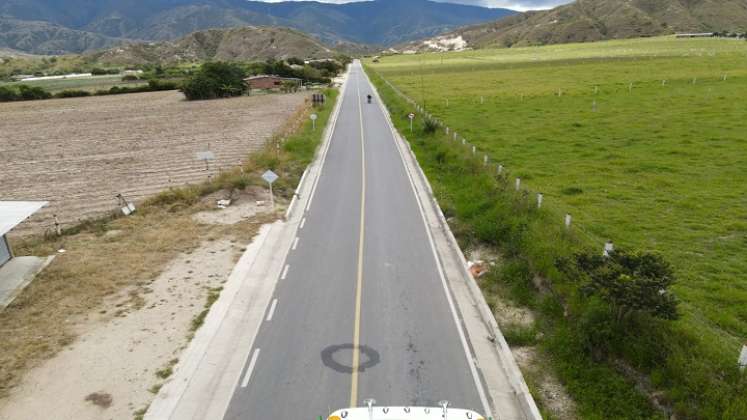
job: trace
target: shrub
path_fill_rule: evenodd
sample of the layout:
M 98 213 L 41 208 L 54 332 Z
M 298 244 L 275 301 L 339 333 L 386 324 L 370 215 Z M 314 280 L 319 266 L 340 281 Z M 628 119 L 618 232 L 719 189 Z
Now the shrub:
M 438 124 L 433 119 L 427 118 L 426 118 L 423 123 L 423 131 L 427 134 L 433 134 L 436 132 L 438 128 Z
M 15 101 L 20 99 L 18 92 L 14 89 L 10 87 L 6 86 L 0 86 L 0 102 L 4 102 Z
M 205 63 L 198 72 L 188 79 L 183 85 L 181 90 L 185 95 L 188 100 L 201 100 L 221 98 L 243 95 L 247 88 L 244 82 L 245 73 L 243 69 L 237 65 L 229 63 L 219 62 L 212 63 Z
M 91 93 L 87 91 L 81 90 L 65 90 L 54 95 L 55 97 L 59 98 L 63 98 L 84 97 L 91 96 Z
M 115 69 L 110 69 L 94 68 L 91 70 L 91 74 L 95 76 L 98 75 L 104 75 L 117 74 L 120 72 L 119 71 Z
M 138 76 L 129 74 L 131 75 L 126 75 L 122 77 L 122 80 L 123 82 L 136 81 L 140 80 Z
M 613 318 L 618 325 L 633 314 L 646 314 L 666 320 L 674 320 L 678 318 L 676 297 L 669 291 L 675 280 L 671 267 L 660 255 L 646 252 L 614 251 L 607 257 L 595 254 L 579 253 L 572 258 L 562 258 L 558 260 L 557 268 L 571 279 L 577 279 L 581 281 L 579 289 L 583 297 L 595 297 L 608 304 L 614 312 Z
M 41 87 L 35 87 L 24 85 L 19 85 L 18 90 L 21 100 L 33 100 L 48 99 L 52 97 L 52 95 Z
M 148 85 L 149 90 L 154 91 L 176 90 L 179 89 L 178 83 L 169 81 L 164 81 L 157 79 L 149 80 Z

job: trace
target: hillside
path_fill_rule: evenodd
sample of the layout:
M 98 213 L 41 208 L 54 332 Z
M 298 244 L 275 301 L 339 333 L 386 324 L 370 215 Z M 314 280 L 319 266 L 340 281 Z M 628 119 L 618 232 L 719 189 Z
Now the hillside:
M 495 46 L 502 47 L 552 44 L 574 42 L 581 42 L 651 36 L 680 32 L 747 31 L 747 0 L 577 0 L 577 2 L 546 11 L 530 12 L 514 15 L 494 22 L 467 27 L 445 35 L 441 39 L 463 38 L 465 47 L 479 48 Z M 431 50 L 436 38 L 425 41 L 408 44 L 407 49 Z
M 432 36 L 466 25 L 492 21 L 513 13 L 513 11 L 422 0 L 380 0 L 341 4 L 320 3 L 311 1 L 270 3 L 239 0 L 104 0 L 93 2 L 86 0 L 0 0 L 0 17 L 13 23 L 14 37 L 0 36 L 0 47 L 14 48 L 27 52 L 51 53 L 70 52 L 76 53 L 107 46 L 120 39 L 155 41 L 173 40 L 196 31 L 215 28 L 241 27 L 249 25 L 290 27 L 305 32 L 330 45 L 340 42 L 389 45 Z
M 323 45 L 318 41 L 300 32 L 286 28 L 268 27 L 243 27 L 228 29 L 215 29 L 192 33 L 178 40 L 149 43 L 138 43 L 126 44 L 104 51 L 88 54 L 86 60 L 107 65 L 136 65 L 161 63 L 168 64 L 214 60 L 231 61 L 235 60 L 244 61 L 275 59 L 282 59 L 290 57 L 313 58 L 334 57 L 337 53 Z
M 111 46 L 122 41 L 117 39 L 89 32 L 71 29 L 58 25 L 41 21 L 25 21 L 0 17 L 0 48 L 10 49 L 33 54 L 59 54 L 71 51 L 83 52 Z

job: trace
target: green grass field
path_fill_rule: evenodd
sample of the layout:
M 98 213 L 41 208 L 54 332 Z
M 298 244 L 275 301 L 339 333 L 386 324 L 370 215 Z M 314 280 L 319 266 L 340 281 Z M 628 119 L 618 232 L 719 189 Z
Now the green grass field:
M 112 87 L 117 86 L 126 86 L 131 87 L 147 85 L 147 81 L 136 81 L 122 82 L 122 75 L 106 75 L 102 76 L 96 76 L 81 78 L 46 80 L 23 82 L 16 82 L 0 83 L 0 86 L 16 86 L 21 84 L 31 86 L 40 87 L 51 93 L 55 93 L 67 90 L 84 90 L 92 92 L 99 90 L 108 90 Z
M 545 203 L 561 225 L 563 213 L 573 214 L 574 228 L 587 243 L 600 248 L 608 238 L 620 247 L 659 251 L 673 264 L 679 281 L 674 289 L 681 301 L 682 318 L 676 328 L 720 360 L 736 360 L 742 344 L 747 340 L 747 101 L 747 42 L 711 39 L 681 40 L 669 37 L 596 43 L 414 55 L 384 56 L 379 63 L 365 63 L 489 156 L 493 164 L 502 163 L 527 189 L 545 194 Z

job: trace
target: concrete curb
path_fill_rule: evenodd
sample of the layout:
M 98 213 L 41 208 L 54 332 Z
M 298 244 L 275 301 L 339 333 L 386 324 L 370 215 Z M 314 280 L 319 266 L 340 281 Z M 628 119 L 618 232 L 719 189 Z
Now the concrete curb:
M 524 415 L 526 420 L 540 420 L 542 417 L 508 345 L 478 285 L 467 269 L 467 261 L 457 242 L 433 193 L 433 189 L 419 164 L 417 159 L 409 143 L 396 129 L 391 122 L 391 117 L 388 111 L 384 106 L 378 91 L 374 88 L 374 92 L 386 116 L 391 129 L 397 140 L 407 148 L 412 159 L 412 165 L 420 182 L 426 187 L 429 204 L 438 217 L 439 228 L 445 234 L 454 258 L 457 258 L 460 263 L 462 281 L 467 285 L 469 292 L 482 320 L 495 343 L 494 349 L 501 361 Z

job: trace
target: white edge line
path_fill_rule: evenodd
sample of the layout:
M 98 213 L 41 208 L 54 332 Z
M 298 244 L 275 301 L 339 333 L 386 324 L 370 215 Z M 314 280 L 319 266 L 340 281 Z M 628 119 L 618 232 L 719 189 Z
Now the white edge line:
M 296 250 L 300 238 L 297 236 L 294 241 L 292 246 L 292 250 Z
M 276 297 L 272 302 L 267 316 L 266 321 L 267 322 L 271 321 L 273 317 L 278 303 L 278 299 Z
M 460 337 L 464 352 L 484 410 L 484 415 L 489 418 L 492 414 L 483 384 L 477 371 L 474 358 L 471 352 L 460 320 L 442 268 L 442 264 L 437 252 L 430 228 L 427 222 L 422 203 L 418 194 L 411 174 L 406 165 L 404 156 L 397 140 L 397 135 L 379 96 L 378 92 L 368 78 L 367 74 L 363 71 L 367 81 L 371 86 L 373 91 L 378 97 L 378 104 L 383 113 L 392 134 L 392 139 L 399 154 L 406 174 L 408 178 L 419 209 L 424 226 L 435 261 L 437 268 L 448 303 L 450 309 Z
M 285 280 L 289 270 L 290 265 L 288 264 L 286 264 L 284 268 L 280 278 L 281 280 Z
M 252 357 L 248 367 L 241 384 L 242 389 L 247 387 L 258 358 L 260 351 L 257 347 L 252 355 Z
M 303 229 L 305 225 L 306 221 L 306 220 L 305 216 L 301 221 L 299 228 L 299 229 Z

